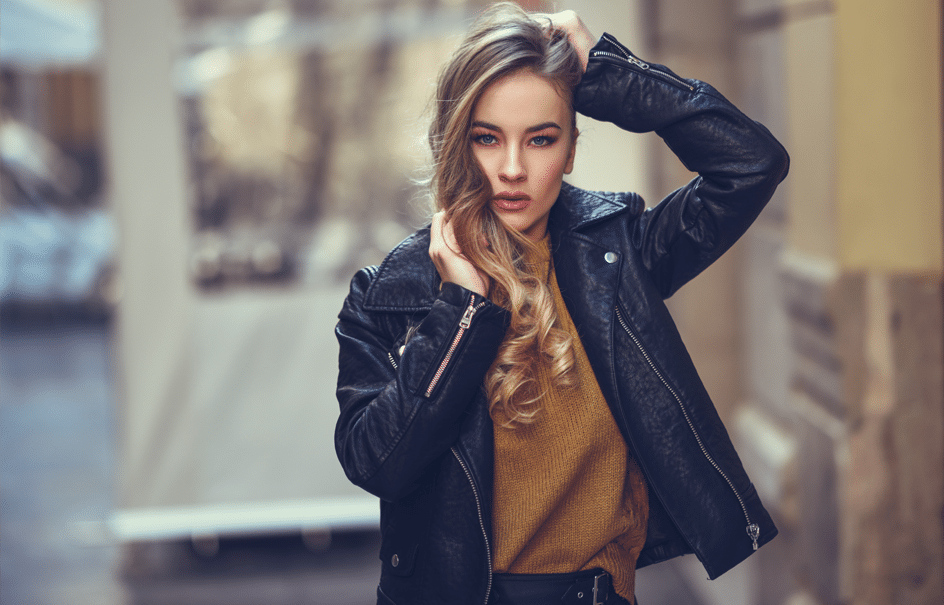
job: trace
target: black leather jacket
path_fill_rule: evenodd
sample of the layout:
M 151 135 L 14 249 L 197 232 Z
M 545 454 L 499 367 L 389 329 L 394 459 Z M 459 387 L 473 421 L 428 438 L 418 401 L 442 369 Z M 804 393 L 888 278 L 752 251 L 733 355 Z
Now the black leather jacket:
M 639 567 L 694 551 L 713 580 L 777 535 L 776 529 L 749 480 L 663 302 L 729 248 L 758 215 L 787 171 L 787 152 L 764 127 L 750 120 L 706 83 L 679 78 L 664 67 L 640 61 L 606 33 L 592 51 L 589 66 L 574 96 L 578 112 L 635 132 L 656 131 L 687 167 L 700 175 L 648 211 L 636 194 L 587 192 L 565 184 L 551 212 L 549 226 L 559 286 L 615 420 L 647 479 L 651 503 L 647 539 Z M 378 267 L 366 267 L 355 275 L 336 330 L 340 345 L 336 450 L 349 480 L 381 498 L 382 560 L 379 603 L 415 604 L 484 604 L 491 590 L 493 433 L 481 384 L 507 329 L 507 311 L 455 284 L 442 284 L 428 255 L 429 229 L 421 229 L 395 248 Z

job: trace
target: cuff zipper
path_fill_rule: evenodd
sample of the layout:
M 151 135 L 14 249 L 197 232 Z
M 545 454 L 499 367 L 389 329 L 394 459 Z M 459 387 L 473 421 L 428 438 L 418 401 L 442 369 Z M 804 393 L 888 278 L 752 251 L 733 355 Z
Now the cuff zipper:
M 612 44 L 619 50 L 621 54 L 612 53 L 607 51 L 593 51 L 591 56 L 596 57 L 606 57 L 627 62 L 635 66 L 644 71 L 652 73 L 667 79 L 691 91 L 695 90 L 694 86 L 669 73 L 651 68 L 650 64 L 644 62 L 634 56 L 617 41 L 606 33 L 602 38 Z
M 471 297 L 470 302 L 459 322 L 459 328 L 448 350 L 435 374 L 429 384 L 425 392 L 427 398 L 431 397 L 432 393 L 448 366 L 464 334 L 471 324 L 472 319 L 476 312 L 487 303 L 484 299 L 476 305 L 476 296 L 474 293 Z

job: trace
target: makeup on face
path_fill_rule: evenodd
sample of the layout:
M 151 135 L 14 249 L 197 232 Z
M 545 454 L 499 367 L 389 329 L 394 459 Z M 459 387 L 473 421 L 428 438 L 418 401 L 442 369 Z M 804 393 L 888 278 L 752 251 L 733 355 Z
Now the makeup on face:
M 492 191 L 491 208 L 505 225 L 535 240 L 542 238 L 546 232 L 548 213 L 559 195 L 563 176 L 572 170 L 577 130 L 572 126 L 572 109 L 551 82 L 527 70 L 522 70 L 508 75 L 491 84 L 480 97 L 473 112 L 471 139 L 473 154 L 488 179 Z

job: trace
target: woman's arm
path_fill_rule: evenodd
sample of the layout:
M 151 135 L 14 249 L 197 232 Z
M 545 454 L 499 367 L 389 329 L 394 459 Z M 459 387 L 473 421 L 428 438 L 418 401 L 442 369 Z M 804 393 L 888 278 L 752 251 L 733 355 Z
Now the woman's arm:
M 610 35 L 605 33 L 588 52 L 587 70 L 575 93 L 575 107 L 580 113 L 599 120 L 608 121 L 632 132 L 656 131 L 687 168 L 700 175 L 646 212 L 638 222 L 635 239 L 643 260 L 664 297 L 668 297 L 719 257 L 739 238 L 759 214 L 787 173 L 789 158 L 784 148 L 765 127 L 747 117 L 710 85 L 696 80 L 681 78 L 663 66 L 640 60 Z
M 403 314 L 364 309 L 366 294 L 377 274 L 363 269 L 352 280 L 351 289 L 339 316 L 336 333 L 340 346 L 338 389 L 340 412 L 335 434 L 336 451 L 347 476 L 354 483 L 385 500 L 396 500 L 411 491 L 424 471 L 456 441 L 467 407 L 480 392 L 483 378 L 505 333 L 507 312 L 475 293 L 452 283 L 446 283 L 427 314 L 415 313 L 422 318 L 399 353 L 403 335 L 390 334 L 391 325 L 404 325 Z

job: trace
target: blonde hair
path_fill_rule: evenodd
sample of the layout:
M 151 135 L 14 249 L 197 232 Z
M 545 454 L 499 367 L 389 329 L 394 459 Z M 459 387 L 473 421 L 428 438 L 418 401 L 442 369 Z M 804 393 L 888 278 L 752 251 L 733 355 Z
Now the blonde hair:
M 489 182 L 472 154 L 470 129 L 476 102 L 492 83 L 516 71 L 527 70 L 549 81 L 572 107 L 572 94 L 582 74 L 581 62 L 565 34 L 511 3 L 494 4 L 478 18 L 440 74 L 429 137 L 433 163 L 429 186 L 437 209 L 444 210 L 452 223 L 459 247 L 472 264 L 490 279 L 489 298 L 511 312 L 511 326 L 487 375 L 484 383 L 492 418 L 509 427 L 534 421 L 543 394 L 535 378 L 538 365 L 549 364 L 554 385 L 562 388 L 576 384 L 572 338 L 559 326 L 553 297 L 544 277 L 528 271 L 527 256 L 535 254 L 537 246 L 522 234 L 505 226 L 488 206 L 492 194 Z

